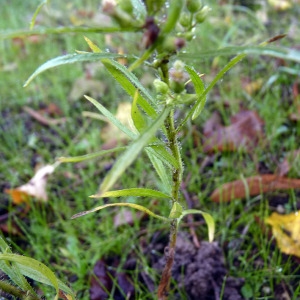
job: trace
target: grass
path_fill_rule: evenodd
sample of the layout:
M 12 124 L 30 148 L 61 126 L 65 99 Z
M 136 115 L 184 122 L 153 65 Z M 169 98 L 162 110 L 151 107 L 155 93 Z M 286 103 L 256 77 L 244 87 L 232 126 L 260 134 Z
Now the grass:
M 185 164 L 185 175 L 189 174 L 188 191 L 200 208 L 211 213 L 216 219 L 216 240 L 223 246 L 230 276 L 246 278 L 242 292 L 246 299 L 273 299 L 279 287 L 286 286 L 294 300 L 300 297 L 300 290 L 296 283 L 300 277 L 300 271 L 292 258 L 282 254 L 275 245 L 263 232 L 260 225 L 255 221 L 255 215 L 262 220 L 276 208 L 272 203 L 275 195 L 264 195 L 222 204 L 211 203 L 208 197 L 213 190 L 221 184 L 257 173 L 257 163 L 264 164 L 269 171 L 274 172 L 286 152 L 299 148 L 300 123 L 291 122 L 288 117 L 293 110 L 291 88 L 297 77 L 280 71 L 275 59 L 251 56 L 227 74 L 210 95 L 204 112 L 194 123 L 187 126 L 182 137 L 182 147 Z M 73 53 L 75 49 L 86 49 L 82 34 L 46 35 L 40 43 L 34 44 L 25 40 L 22 47 L 10 40 L 0 41 L 2 60 L 0 64 L 1 77 L 0 86 L 1 95 L 0 106 L 1 115 L 0 148 L 0 189 L 20 186 L 29 180 L 34 173 L 34 166 L 41 163 L 51 163 L 56 157 L 81 155 L 87 152 L 97 151 L 102 142 L 100 134 L 105 123 L 82 117 L 82 110 L 95 111 L 85 100 L 67 101 L 73 82 L 79 77 L 84 75 L 83 67 L 79 64 L 51 70 L 40 76 L 26 89 L 22 88 L 23 83 L 36 68 L 48 59 L 67 53 Z M 63 281 L 70 283 L 80 299 L 88 299 L 89 276 L 95 263 L 103 256 L 118 256 L 122 266 L 131 251 L 135 254 L 143 268 L 147 268 L 139 233 L 144 232 L 143 242 L 149 243 L 155 232 L 166 229 L 166 225 L 151 219 L 146 222 L 136 219 L 133 225 L 114 229 L 113 221 L 116 211 L 111 209 L 76 220 L 69 220 L 73 214 L 93 207 L 103 202 L 87 197 L 95 193 L 104 174 L 114 160 L 113 155 L 105 160 L 96 160 L 79 165 L 63 164 L 49 182 L 49 202 L 45 205 L 33 202 L 28 216 L 24 218 L 12 217 L 8 220 L 9 224 L 17 223 L 22 236 L 15 236 L 9 231 L 5 233 L 15 252 L 33 257 L 52 267 Z M 217 7 L 216 2 L 209 21 L 203 24 L 199 38 L 190 43 L 191 49 L 213 49 L 232 44 L 257 44 L 276 34 L 288 31 L 291 23 L 297 17 L 297 11 L 277 12 L 269 8 L 269 25 L 265 26 L 255 18 L 254 12 L 244 7 L 234 6 L 230 1 L 228 5 Z M 240 103 L 246 108 L 257 110 L 265 122 L 266 144 L 249 154 L 239 152 L 217 154 L 211 164 L 200 172 L 200 165 L 205 157 L 200 143 L 196 148 L 193 132 L 198 134 L 200 141 L 203 124 L 216 109 L 229 125 L 230 116 L 238 111 Z M 0 18 L 0 29 L 28 28 L 30 17 L 39 1 L 31 1 L 30 5 L 16 2 L 2 7 L 1 12 L 6 18 Z M 24 105 L 37 109 L 50 103 L 57 104 L 69 121 L 63 125 L 49 128 L 34 121 L 23 109 Z M 118 183 L 119 187 L 156 186 L 157 180 L 141 156 Z M 50 6 L 56 13 L 60 12 L 65 18 L 45 20 L 51 26 L 56 26 L 57 22 L 70 23 L 70 19 L 75 13 L 75 8 L 88 9 L 93 7 L 93 1 L 84 4 L 80 0 L 62 4 L 54 0 Z M 116 108 L 119 102 L 128 100 L 112 80 L 108 79 L 102 100 L 104 104 Z M 220 57 L 196 63 L 195 68 L 205 75 L 206 83 L 211 80 L 212 65 L 219 69 L 229 60 Z M 241 87 L 241 77 L 248 77 L 253 81 L 261 78 L 264 84 L 258 93 L 249 96 Z M 285 198 L 286 213 L 299 209 L 299 192 L 291 191 L 279 195 Z M 6 194 L 2 193 L 0 197 L 1 209 L 15 210 Z M 281 44 L 290 47 L 299 43 L 299 34 L 282 39 Z M 166 215 L 169 208 L 169 202 L 159 202 L 157 209 Z M 141 287 L 136 292 L 144 299 L 153 299 L 150 293 Z M 203 240 L 208 234 L 203 226 L 196 231 Z M 88 37 L 101 43 L 105 42 L 102 36 L 89 34 Z M 152 278 L 158 283 L 159 274 L 148 268 Z M 100 70 L 96 76 L 102 80 L 108 77 Z M 296 70 L 297 66 L 289 62 L 288 66 Z M 134 47 L 129 45 L 127 51 L 134 51 Z M 125 35 L 125 42 L 131 41 L 130 37 Z M 120 39 L 116 43 L 123 44 L 124 40 Z M 129 246 L 124 253 L 124 244 Z M 137 71 L 138 75 L 142 75 L 143 71 Z M 269 84 L 273 79 L 277 79 L 273 84 Z

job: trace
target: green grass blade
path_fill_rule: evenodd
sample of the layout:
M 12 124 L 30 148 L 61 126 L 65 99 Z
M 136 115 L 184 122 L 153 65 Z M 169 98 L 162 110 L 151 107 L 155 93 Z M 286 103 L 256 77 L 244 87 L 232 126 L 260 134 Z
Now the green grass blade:
M 62 65 L 75 63 L 79 62 L 90 61 L 98 61 L 105 58 L 110 58 L 125 57 L 122 55 L 110 53 L 84 53 L 82 54 L 70 54 L 62 56 L 57 57 L 48 61 L 39 67 L 28 79 L 25 83 L 24 86 L 25 87 L 37 76 L 43 72 L 49 69 Z
M 103 156 L 107 154 L 108 154 L 125 150 L 128 147 L 118 147 L 116 148 L 115 148 L 107 150 L 103 150 L 96 152 L 80 156 L 68 157 L 60 157 L 59 156 L 58 161 L 64 163 L 68 163 L 70 162 L 75 163 L 87 160 L 92 159 Z
M 156 120 L 136 139 L 118 159 L 108 174 L 103 181 L 100 187 L 100 193 L 103 193 L 109 190 L 119 178 L 122 174 L 132 162 L 136 159 L 139 154 L 148 143 L 155 134 L 158 129 L 163 125 L 164 121 L 171 111 L 171 107 L 165 107 Z
M 103 209 L 109 207 L 119 206 L 130 207 L 141 211 L 153 217 L 164 221 L 168 221 L 169 219 L 165 217 L 158 215 L 154 213 L 147 208 L 143 206 L 137 204 L 129 203 L 111 203 L 113 204 L 108 204 L 100 206 L 97 207 L 91 210 L 86 211 L 73 215 L 71 219 L 73 219 L 89 214 Z
M 38 6 L 35 12 L 34 13 L 30 23 L 30 30 L 32 30 L 35 24 L 36 18 L 43 6 L 48 3 L 49 0 L 45 0 L 41 2 Z
M 94 99 L 86 95 L 84 97 L 94 105 L 104 116 L 108 118 L 108 120 L 123 132 L 132 139 L 134 139 L 138 136 L 134 133 L 120 122 L 116 117 L 107 110 L 104 106 Z
M 115 197 L 123 197 L 130 196 L 145 197 L 164 198 L 171 198 L 171 196 L 156 190 L 144 188 L 132 188 L 130 189 L 126 189 L 120 190 L 110 191 L 100 194 L 98 194 L 90 196 L 92 198 Z
M 192 67 L 186 66 L 185 68 L 186 70 L 189 74 L 192 81 L 194 85 L 195 91 L 198 97 L 198 101 L 200 99 L 198 106 L 196 107 L 192 117 L 193 120 L 199 116 L 203 109 L 205 105 L 206 101 L 206 96 L 202 97 L 205 91 L 205 86 L 203 82 L 197 73 Z
M 38 261 L 31 258 L 15 254 L 10 253 L 6 253 L 6 254 L 1 253 L 0 256 L 0 260 L 3 260 L 13 262 L 17 264 L 19 269 L 22 274 L 24 269 L 27 276 L 38 281 L 39 281 L 39 278 L 43 278 L 46 277 L 50 285 L 54 287 L 56 291 L 57 295 L 56 294 L 56 299 L 58 299 L 59 288 L 58 281 L 54 273 L 45 265 Z
M 192 209 L 188 209 L 190 210 L 184 210 L 181 215 L 178 219 L 178 224 L 185 215 L 192 214 L 201 214 L 203 217 L 208 227 L 208 233 L 209 241 L 212 242 L 214 238 L 215 230 L 215 223 L 213 217 L 209 214 L 200 210 Z

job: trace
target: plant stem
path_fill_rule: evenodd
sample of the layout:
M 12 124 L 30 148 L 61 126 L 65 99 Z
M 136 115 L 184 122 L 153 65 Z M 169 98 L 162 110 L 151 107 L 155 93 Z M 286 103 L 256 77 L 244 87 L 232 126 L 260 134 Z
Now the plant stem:
M 1 290 L 8 294 L 13 295 L 13 296 L 18 298 L 19 299 L 26 299 L 35 300 L 39 300 L 39 298 L 33 295 L 27 294 L 27 292 L 25 292 L 14 286 L 5 281 L 1 281 L 0 279 L 0 290 Z
M 172 186 L 172 205 L 179 201 L 179 190 L 181 185 L 183 168 L 180 150 L 180 147 L 177 136 L 174 119 L 174 110 L 172 110 L 167 118 L 165 122 L 166 132 L 168 140 L 169 147 L 174 157 L 177 161 L 179 167 L 174 169 L 172 179 L 173 183 Z M 168 299 L 169 288 L 170 288 L 171 273 L 175 255 L 176 242 L 178 229 L 177 219 L 172 219 L 170 222 L 170 230 L 169 245 L 165 249 L 166 264 L 165 264 L 159 286 L 157 295 L 159 300 L 164 300 Z M 163 60 L 160 66 L 161 71 L 162 75 L 162 79 L 165 83 L 169 84 L 168 60 Z

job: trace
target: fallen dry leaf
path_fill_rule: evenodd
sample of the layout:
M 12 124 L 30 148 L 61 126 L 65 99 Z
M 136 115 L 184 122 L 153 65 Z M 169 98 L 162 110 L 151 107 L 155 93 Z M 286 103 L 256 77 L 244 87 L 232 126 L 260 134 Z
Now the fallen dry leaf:
M 263 83 L 263 79 L 261 78 L 257 79 L 254 81 L 253 81 L 249 78 L 243 78 L 242 81 L 242 86 L 245 91 L 250 95 L 252 95 L 259 91 L 261 88 Z
M 48 199 L 46 191 L 46 187 L 48 176 L 53 173 L 57 165 L 46 165 L 38 170 L 29 182 L 17 188 L 13 189 L 9 189 L 5 190 L 5 192 L 11 195 L 14 204 L 27 203 L 28 201 L 29 196 L 35 197 L 38 200 L 47 201 Z
M 91 96 L 91 97 L 96 99 L 104 95 L 106 89 L 106 85 L 102 82 L 99 80 L 92 79 L 87 76 L 83 76 L 85 77 L 81 77 L 76 80 L 75 81 L 72 87 L 71 91 L 69 95 L 69 99 L 72 101 L 75 101 L 81 98 L 86 94 Z
M 300 189 L 300 179 L 294 179 L 279 177 L 278 175 L 270 174 L 263 174 L 265 175 L 260 175 L 234 181 L 226 183 L 222 185 L 213 192 L 210 197 L 212 201 L 217 202 L 227 202 L 231 201 L 235 199 L 242 199 L 247 197 L 245 196 L 255 196 L 264 193 L 279 190 L 296 189 Z
M 286 215 L 281 215 L 275 212 L 271 216 L 266 219 L 266 223 L 272 226 L 272 231 L 275 238 L 276 238 L 277 244 L 281 251 L 289 255 L 294 255 L 300 257 L 300 211 Z
M 234 151 L 238 149 L 243 149 L 249 151 L 253 149 L 259 142 L 264 136 L 263 132 L 263 128 L 264 122 L 255 111 L 250 111 L 244 110 L 235 115 L 231 119 L 231 125 L 227 126 L 221 126 L 219 118 L 214 113 L 212 116 L 206 123 L 204 127 L 204 134 L 206 138 L 204 142 L 204 151 L 209 153 L 219 151 Z
M 282 177 L 288 174 L 289 170 L 292 168 L 294 163 L 300 159 L 300 149 L 298 149 L 287 154 L 285 159 L 280 163 L 277 170 L 277 174 Z

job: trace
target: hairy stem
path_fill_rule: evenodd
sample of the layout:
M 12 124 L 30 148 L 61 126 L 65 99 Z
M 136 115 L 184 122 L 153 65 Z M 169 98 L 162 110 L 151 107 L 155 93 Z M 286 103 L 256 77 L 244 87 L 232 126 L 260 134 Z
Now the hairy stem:
M 167 118 L 165 122 L 166 131 L 169 147 L 174 157 L 178 163 L 179 168 L 174 168 L 172 178 L 172 200 L 173 204 L 179 201 L 179 192 L 182 180 L 182 173 L 183 171 L 181 155 L 180 151 L 180 147 L 177 136 L 174 119 L 174 110 L 172 110 Z M 175 254 L 176 242 L 178 229 L 177 224 L 177 219 L 172 219 L 170 222 L 170 233 L 169 244 L 165 251 L 166 263 L 163 270 L 162 275 L 158 289 L 157 295 L 159 300 L 164 300 L 168 299 L 169 287 L 170 289 L 171 272 L 174 260 Z M 160 66 L 162 80 L 169 85 L 168 60 L 164 60 Z
M 1 281 L 0 279 L 0 290 L 4 291 L 6 293 L 18 298 L 19 299 L 37 300 L 39 300 L 40 299 L 36 296 L 29 294 L 26 293 L 28 292 L 25 292 L 14 286 L 5 281 Z

